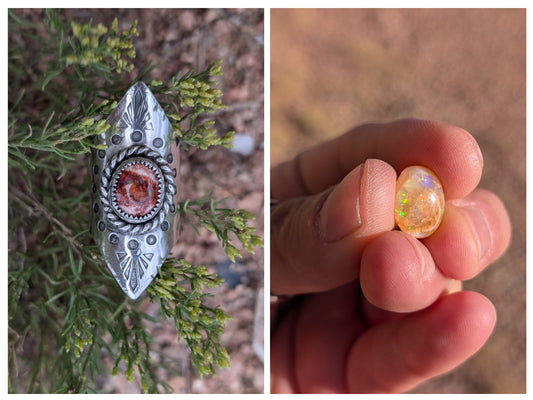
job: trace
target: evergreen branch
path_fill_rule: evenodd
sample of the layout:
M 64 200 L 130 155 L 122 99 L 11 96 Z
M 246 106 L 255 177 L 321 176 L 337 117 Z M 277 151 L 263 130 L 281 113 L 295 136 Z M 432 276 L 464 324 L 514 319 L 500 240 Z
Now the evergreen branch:
M 8 92 L 9 252 L 8 268 L 9 352 L 9 392 L 83 393 L 96 392 L 94 376 L 109 371 L 102 360 L 102 353 L 114 359 L 113 373 L 118 373 L 123 365 L 127 380 L 133 379 L 137 370 L 144 391 L 152 393 L 170 390 L 156 375 L 157 363 L 150 359 L 151 339 L 146 332 L 146 324 L 152 318 L 139 310 L 138 305 L 127 300 L 106 267 L 86 228 L 89 198 L 87 178 L 75 171 L 86 167 L 85 155 L 98 148 L 93 142 L 94 137 L 110 129 L 105 120 L 131 83 L 126 81 L 123 74 L 134 66 L 128 61 L 136 57 L 132 39 L 138 35 L 135 20 L 128 31 L 119 32 L 117 19 L 109 27 L 65 21 L 58 10 L 47 10 L 42 25 L 27 21 L 14 10 L 8 10 L 9 45 L 8 60 L 9 88 Z M 191 358 L 201 374 L 213 373 L 216 366 L 228 366 L 228 355 L 220 341 L 227 315 L 217 306 L 208 306 L 209 291 L 223 282 L 203 267 L 194 267 L 183 260 L 168 259 L 147 292 L 151 301 L 159 303 L 164 317 L 172 320 L 180 336 L 191 349 Z M 220 62 L 215 62 L 202 72 L 191 71 L 163 82 L 152 81 L 150 85 L 170 119 L 176 135 L 185 146 L 206 149 L 214 145 L 231 146 L 232 132 L 219 135 L 207 115 L 224 108 L 214 77 L 221 74 Z M 185 200 L 180 206 L 181 215 L 194 226 L 214 231 L 231 260 L 241 254 L 231 242 L 237 237 L 244 250 L 251 251 L 263 243 L 248 224 L 254 217 L 246 211 L 220 207 L 221 201 L 207 197 L 196 200 Z M 154 66 L 148 65 L 139 71 L 138 79 L 145 79 Z
M 221 285 L 223 280 L 208 272 L 205 266 L 193 266 L 184 260 L 169 258 L 160 269 L 158 275 L 152 284 L 148 288 L 148 292 L 152 301 L 159 301 L 161 308 L 161 312 L 165 318 L 172 318 L 181 338 L 185 339 L 191 351 L 192 360 L 201 375 L 214 373 L 214 366 L 229 367 L 229 355 L 220 342 L 220 338 L 226 320 L 231 318 L 218 307 L 209 307 L 201 301 L 210 294 L 203 292 L 203 288 L 212 288 Z
M 249 226 L 249 222 L 255 219 L 254 215 L 247 211 L 241 209 L 223 208 L 218 206 L 226 199 L 218 200 L 208 194 L 197 200 L 188 200 L 179 203 L 181 216 L 186 220 L 194 225 L 198 224 L 208 230 L 215 233 L 226 253 L 232 262 L 237 258 L 242 257 L 241 253 L 232 243 L 232 237 L 230 233 L 236 236 L 241 244 L 243 249 L 253 254 L 254 248 L 263 246 L 262 238 L 255 234 L 255 228 Z
M 221 59 L 207 67 L 205 71 L 198 73 L 190 71 L 181 76 L 177 75 L 172 77 L 168 82 L 151 81 L 149 85 L 154 93 L 165 95 L 167 100 L 163 106 L 168 115 L 176 135 L 184 145 L 185 149 L 189 146 L 195 147 L 205 150 L 212 146 L 220 145 L 228 148 L 232 146 L 234 132 L 230 131 L 220 138 L 213 126 L 215 120 L 206 120 L 201 123 L 197 121 L 198 117 L 203 114 L 210 114 L 227 107 L 221 102 L 222 91 L 216 87 L 217 83 L 213 78 L 222 74 L 221 67 Z M 184 130 L 182 125 L 185 120 L 189 120 L 188 127 Z M 182 110 L 181 115 L 171 112 L 178 109 Z
M 31 196 L 24 193 L 15 187 L 10 187 L 9 191 L 12 196 L 20 202 L 19 204 L 25 207 L 29 212 L 36 213 L 40 213 L 46 217 L 50 222 L 60 228 L 60 230 L 63 234 L 63 238 L 80 248 L 83 246 L 73 238 L 73 231 L 63 224 L 63 223 L 53 216 L 53 214 L 42 204 L 36 200 Z

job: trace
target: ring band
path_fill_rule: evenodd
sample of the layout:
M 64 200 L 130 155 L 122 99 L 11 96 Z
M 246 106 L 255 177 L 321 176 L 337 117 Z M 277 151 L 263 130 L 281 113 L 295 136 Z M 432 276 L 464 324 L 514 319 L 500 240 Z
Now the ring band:
M 91 161 L 92 184 L 91 231 L 109 269 L 123 291 L 132 299 L 137 299 L 150 284 L 169 253 L 176 239 L 179 216 L 176 207 L 178 192 L 177 180 L 179 168 L 179 143 L 173 135 L 170 123 L 163 110 L 148 87 L 142 82 L 138 82 L 129 89 L 106 120 L 111 127 L 96 139 L 98 144 L 106 147 L 94 149 Z

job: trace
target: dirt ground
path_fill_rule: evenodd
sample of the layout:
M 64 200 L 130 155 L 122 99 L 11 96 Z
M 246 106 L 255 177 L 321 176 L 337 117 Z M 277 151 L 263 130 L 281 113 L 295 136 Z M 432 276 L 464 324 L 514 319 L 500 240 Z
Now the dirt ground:
M 513 226 L 511 245 L 506 254 L 475 279 L 465 284 L 465 288 L 481 292 L 494 302 L 498 313 L 498 323 L 486 346 L 465 364 L 447 375 L 434 379 L 415 389 L 413 393 L 526 393 L 526 264 L 525 260 L 526 104 L 526 11 L 519 9 L 438 10 L 434 9 L 338 10 L 283 10 L 271 10 L 271 165 L 289 158 L 311 145 L 340 134 L 351 127 L 370 121 L 383 122 L 406 117 L 414 117 L 439 120 L 465 128 L 476 138 L 484 155 L 484 171 L 480 186 L 498 193 L 506 204 Z
M 150 79 L 166 80 L 175 74 L 182 74 L 191 69 L 199 71 L 219 58 L 223 60 L 223 72 L 218 85 L 224 92 L 223 102 L 229 107 L 216 113 L 216 127 L 220 134 L 232 130 L 253 139 L 252 153 L 244 156 L 225 149 L 181 152 L 181 198 L 195 199 L 212 190 L 214 196 L 221 199 L 231 195 L 233 200 L 225 205 L 248 210 L 258 217 L 253 223 L 259 235 L 263 237 L 264 127 L 263 83 L 264 33 L 263 9 L 201 9 L 197 10 L 175 9 L 71 9 L 65 13 L 79 22 L 87 22 L 92 18 L 94 24 L 102 22 L 108 25 L 117 17 L 120 29 L 128 29 L 134 19 L 138 20 L 139 37 L 134 39 L 137 55 L 135 62 L 137 70 L 149 61 L 160 64 L 151 74 Z M 263 249 L 258 249 L 254 255 L 246 254 L 237 264 L 231 264 L 213 233 L 203 232 L 199 237 L 192 228 L 186 227 L 173 250 L 174 254 L 194 264 L 202 264 L 226 278 L 226 283 L 214 292 L 213 302 L 220 305 L 234 319 L 227 323 L 222 341 L 230 355 L 230 369 L 219 369 L 214 376 L 199 378 L 190 364 L 188 350 L 177 334 L 171 322 L 160 321 L 150 327 L 154 340 L 154 348 L 159 355 L 158 361 L 172 363 L 174 373 L 161 372 L 161 377 L 178 393 L 264 393 L 263 358 Z M 100 376 L 98 384 L 102 393 L 139 393 L 139 379 L 128 384 L 123 375 L 113 376 Z M 141 305 L 149 313 L 156 317 L 161 316 L 158 307 L 147 302 Z

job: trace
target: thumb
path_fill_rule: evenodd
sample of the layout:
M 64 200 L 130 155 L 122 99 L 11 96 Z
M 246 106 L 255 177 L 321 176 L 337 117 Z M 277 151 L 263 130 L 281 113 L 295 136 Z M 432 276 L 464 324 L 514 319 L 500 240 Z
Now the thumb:
M 393 229 L 394 225 L 393 207 L 396 177 L 395 170 L 388 164 L 378 159 L 369 159 L 351 171 L 338 185 L 314 196 L 296 198 L 280 203 L 271 210 L 271 289 L 273 294 L 282 295 L 323 291 L 331 289 L 358 278 L 360 261 L 363 248 L 376 235 Z

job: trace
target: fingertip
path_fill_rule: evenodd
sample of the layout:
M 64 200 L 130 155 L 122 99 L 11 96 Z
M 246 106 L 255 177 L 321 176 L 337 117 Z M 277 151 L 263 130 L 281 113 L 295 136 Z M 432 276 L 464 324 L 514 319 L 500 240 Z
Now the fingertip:
M 437 231 L 430 237 L 423 239 L 423 243 L 427 246 L 439 268 L 445 276 L 460 280 L 466 280 L 474 277 L 503 254 L 509 245 L 511 236 L 511 225 L 509 216 L 503 203 L 499 197 L 492 192 L 482 189 L 477 189 L 468 196 L 464 198 L 448 202 L 443 220 Z
M 483 158 L 481 150 L 476 140 L 469 132 L 462 128 L 450 125 L 442 125 L 443 133 L 442 142 L 442 148 L 447 149 L 445 153 L 450 160 L 446 163 L 442 164 L 444 172 L 441 173 L 446 177 L 444 185 L 445 196 L 450 199 L 462 197 L 472 192 L 477 186 L 481 179 L 483 167 Z
M 394 169 L 384 161 L 370 159 L 353 170 L 337 185 L 320 194 L 292 199 L 282 202 L 271 210 L 271 274 L 272 288 L 276 294 L 291 294 L 320 291 L 334 288 L 358 278 L 361 254 L 365 246 L 375 237 L 384 232 L 389 231 L 394 228 L 394 213 L 393 209 L 396 175 Z
M 359 205 L 361 214 L 362 226 L 358 233 L 358 236 L 371 236 L 380 233 L 392 230 L 395 224 L 394 219 L 394 200 L 396 184 L 396 173 L 393 167 L 384 161 L 377 159 L 367 159 L 364 165 L 365 166 L 361 183 L 361 196 Z
M 423 381 L 447 372 L 455 368 L 472 356 L 485 344 L 492 333 L 496 323 L 496 310 L 491 301 L 479 293 L 468 291 L 461 291 L 442 297 L 430 307 L 401 321 L 397 331 L 398 349 L 404 356 L 402 361 L 405 368 L 405 374 L 411 379 L 403 379 L 410 382 L 411 387 Z
M 364 393 L 397 393 L 404 392 L 431 378 L 449 371 L 456 367 L 473 355 L 486 343 L 494 328 L 496 321 L 496 312 L 492 303 L 485 297 L 477 293 L 464 291 L 443 296 L 428 308 L 401 318 L 376 325 L 357 340 L 348 355 L 346 373 L 348 388 L 351 392 Z
M 381 235 L 368 244 L 363 253 L 361 261 L 360 278 L 361 288 L 366 299 L 375 306 L 388 311 L 397 312 L 413 312 L 427 307 L 442 293 L 446 286 L 446 280 L 435 266 L 431 255 L 419 241 L 400 231 L 391 231 Z
M 462 362 L 479 350 L 491 335 L 496 323 L 497 317 L 496 310 L 492 302 L 484 296 L 476 292 L 470 291 L 460 291 L 443 297 L 417 318 L 416 322 L 425 328 L 420 332 L 429 337 L 433 336 L 432 340 L 427 340 L 428 346 L 431 346 L 431 351 L 435 358 L 440 357 L 443 364 L 441 368 L 445 366 L 450 369 Z M 406 323 L 405 340 L 408 341 L 410 327 Z
M 483 156 L 475 138 L 469 132 L 462 128 L 436 121 L 420 121 L 419 123 L 425 128 L 427 133 L 431 136 L 427 141 L 428 145 L 428 153 L 431 158 L 429 167 L 432 168 L 442 182 L 446 198 L 452 199 L 462 197 L 472 192 L 479 183 L 482 174 L 483 166 Z
M 383 158 L 390 161 L 400 171 L 411 165 L 423 165 L 434 171 L 441 181 L 447 199 L 454 199 L 464 197 L 474 190 L 480 181 L 483 167 L 483 156 L 475 138 L 469 132 L 462 128 L 437 121 L 412 119 L 407 119 L 394 122 L 388 125 L 382 130 L 384 137 L 383 142 L 389 144 Z
M 361 164 L 348 173 L 338 185 L 328 192 L 327 196 L 321 208 L 319 216 L 318 233 L 325 242 L 335 242 L 340 240 L 360 227 L 362 223 L 361 218 L 360 202 L 362 182 L 365 172 L 365 164 Z
M 483 200 L 484 208 L 482 212 L 486 219 L 486 222 L 489 228 L 491 237 L 486 251 L 482 253 L 480 261 L 482 268 L 499 258 L 508 248 L 511 240 L 512 232 L 512 227 L 509 214 L 502 200 L 494 193 L 488 190 L 482 189 L 477 189 L 469 198 Z
M 479 251 L 475 234 L 468 219 L 462 210 L 448 203 L 443 219 L 438 229 L 430 236 L 422 240 L 424 244 L 430 251 L 435 261 L 444 275 L 451 278 L 459 280 L 466 280 L 475 276 L 479 270 Z

